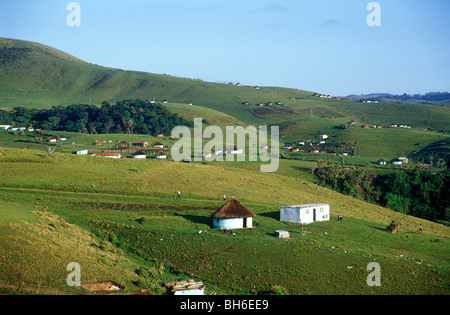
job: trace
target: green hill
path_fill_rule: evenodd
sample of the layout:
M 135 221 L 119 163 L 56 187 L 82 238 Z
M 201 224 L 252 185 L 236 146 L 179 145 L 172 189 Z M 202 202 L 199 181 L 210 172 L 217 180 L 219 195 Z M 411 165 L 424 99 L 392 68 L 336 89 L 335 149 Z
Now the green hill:
M 318 164 L 304 154 L 301 159 L 281 159 L 277 173 L 261 173 L 258 162 L 211 162 L 179 163 L 169 160 L 106 159 L 72 154 L 75 150 L 90 149 L 90 153 L 115 150 L 118 142 L 159 141 L 169 147 L 174 146 L 174 139 L 143 134 L 93 134 L 44 130 L 42 134 L 31 132 L 0 132 L 0 293 L 27 292 L 76 294 L 90 292 L 66 286 L 66 265 L 74 260 L 82 265 L 83 282 L 115 281 L 126 287 L 124 294 L 132 294 L 144 289 L 154 294 L 165 294 L 164 282 L 194 278 L 207 284 L 206 294 L 262 294 L 280 292 L 291 294 L 449 294 L 449 227 L 370 204 L 316 185 L 312 172 Z M 316 97 L 313 92 L 277 87 L 256 87 L 214 83 L 163 75 L 107 68 L 91 64 L 41 44 L 0 38 L 0 107 L 7 109 L 19 106 L 38 109 L 82 103 L 98 106 L 105 100 L 112 104 L 131 99 L 169 100 L 161 106 L 189 121 L 201 116 L 208 125 L 279 125 L 282 145 L 308 139 L 316 141 L 321 134 L 329 135 L 325 145 L 341 147 L 351 142 L 356 157 L 349 156 L 342 160 L 348 165 L 360 160 L 369 165 L 381 157 L 389 159 L 403 154 L 426 162 L 438 148 L 447 155 L 450 109 L 431 105 L 391 103 L 358 103 L 343 99 Z M 212 228 L 210 215 L 223 204 L 222 195 L 234 196 L 256 214 L 254 228 L 239 231 L 233 236 Z M 317 202 L 331 203 L 331 220 L 306 226 L 279 221 L 279 206 Z M 367 266 L 372 261 L 381 265 L 382 286 L 373 288 L 367 285 Z M 394 128 L 360 128 L 363 124 L 387 126 L 392 123 L 412 125 L 412 129 Z M 50 145 L 45 139 L 62 134 L 72 138 Z M 274 237 L 274 230 L 288 230 L 293 238 L 279 239 Z M 391 234 L 385 227 L 394 220 L 400 224 L 399 233 Z M 124 148 L 122 153 L 128 157 L 139 148 Z M 53 157 L 48 157 L 46 151 L 49 147 L 55 149 Z M 182 200 L 176 200 L 177 189 L 182 190 Z M 338 214 L 345 216 L 342 222 L 335 221 Z M 321 159 L 332 155 L 324 153 L 315 156 Z M 155 149 L 143 149 L 150 157 Z M 355 121 L 355 127 L 347 126 L 350 119 Z M 417 231 L 420 224 L 424 226 L 423 233 Z M 96 140 L 102 145 L 93 145 Z
M 108 68 L 88 63 L 53 48 L 36 43 L 10 39 L 0 38 L 0 106 L 7 107 L 20 106 L 38 108 L 49 108 L 55 105 L 70 105 L 75 103 L 98 104 L 105 100 L 112 103 L 126 99 L 155 99 L 159 101 L 165 99 L 172 103 L 183 103 L 192 102 L 196 105 L 213 109 L 234 117 L 247 124 L 260 125 L 294 121 L 312 116 L 316 118 L 333 118 L 333 123 L 345 123 L 352 119 L 359 123 L 378 124 L 403 123 L 418 128 L 449 131 L 450 110 L 439 106 L 415 104 L 382 103 L 376 104 L 359 103 L 337 98 L 325 99 L 313 96 L 313 92 L 277 87 L 264 87 L 240 86 L 207 82 L 164 75 Z M 257 103 L 264 103 L 265 107 L 258 107 Z M 242 105 L 246 101 L 250 105 Z M 270 101 L 273 105 L 267 106 Z
M 289 294 L 448 294 L 448 268 L 449 232 L 447 227 L 359 201 L 294 177 L 216 165 L 188 164 L 168 161 L 123 159 L 117 160 L 75 156 L 58 153 L 52 158 L 44 157 L 40 151 L 11 149 L 0 149 L 0 162 L 2 166 L 0 209 L 0 287 L 17 289 L 22 282 L 22 290 L 35 292 L 39 286 L 48 288 L 39 292 L 54 294 L 58 288 L 64 294 L 81 292 L 65 285 L 67 263 L 73 261 L 82 264 L 82 282 L 112 280 L 124 286 L 128 295 L 145 289 L 155 294 L 164 294 L 164 281 L 192 278 L 203 281 L 207 287 L 206 294 L 262 294 L 280 288 Z M 255 213 L 253 229 L 237 231 L 235 236 L 223 234 L 220 229 L 211 228 L 211 214 L 223 204 L 222 193 L 234 196 Z M 331 220 L 306 226 L 279 221 L 279 206 L 284 205 L 327 201 L 331 208 Z M 380 263 L 382 286 L 372 287 L 367 285 L 367 265 L 374 261 Z M 400 223 L 399 233 L 393 235 L 384 228 L 394 219 Z M 278 239 L 274 237 L 274 230 L 290 230 L 292 239 Z M 176 189 L 182 190 L 182 200 L 176 200 Z M 339 213 L 345 218 L 342 222 L 334 220 Z M 420 223 L 425 227 L 422 233 L 416 232 Z

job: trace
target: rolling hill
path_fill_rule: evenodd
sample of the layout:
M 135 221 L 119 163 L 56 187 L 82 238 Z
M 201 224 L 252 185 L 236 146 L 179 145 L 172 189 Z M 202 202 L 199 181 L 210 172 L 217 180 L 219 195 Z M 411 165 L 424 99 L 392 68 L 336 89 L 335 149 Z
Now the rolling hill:
M 377 124 L 403 123 L 419 128 L 449 132 L 450 109 L 431 105 L 391 103 L 364 104 L 338 98 L 325 99 L 313 96 L 313 92 L 277 87 L 265 87 L 239 86 L 232 84 L 213 83 L 164 75 L 108 68 L 88 63 L 58 50 L 41 44 L 11 39 L 0 38 L 0 106 L 7 107 L 19 106 L 37 108 L 49 108 L 55 105 L 68 105 L 79 103 L 99 105 L 104 100 L 112 103 L 126 99 L 155 99 L 159 101 L 166 99 L 171 103 L 182 103 L 192 102 L 196 105 L 213 109 L 231 116 L 247 124 L 260 125 L 287 122 L 310 117 L 319 118 L 333 118 L 329 125 L 343 123 L 354 120 L 358 123 Z M 264 103 L 265 107 L 257 107 L 258 103 Z M 250 105 L 242 105 L 246 101 Z M 267 106 L 270 101 L 273 105 Z
M 29 292 L 44 294 L 91 294 L 83 288 L 71 288 L 66 286 L 67 264 L 73 261 L 81 263 L 84 282 L 115 281 L 126 287 L 119 294 L 134 294 L 144 289 L 153 294 L 166 294 L 164 282 L 194 278 L 207 284 L 206 294 L 272 294 L 281 292 L 289 294 L 449 294 L 449 227 L 403 214 L 315 185 L 312 170 L 317 166 L 314 161 L 282 159 L 276 173 L 260 173 L 258 162 L 245 161 L 184 163 L 165 160 L 108 159 L 72 154 L 76 149 L 111 150 L 118 141 L 160 141 L 169 147 L 175 144 L 173 139 L 140 134 L 103 134 L 67 133 L 72 139 L 52 145 L 55 150 L 52 158 L 45 153 L 50 144 L 33 133 L 0 131 L 0 293 Z M 107 68 L 85 62 L 58 50 L 40 44 L 0 38 L 0 105 L 6 109 L 18 106 L 40 109 L 79 103 L 98 105 L 103 101 L 113 103 L 128 99 L 167 99 L 169 103 L 160 105 L 188 120 L 200 116 L 208 122 L 222 127 L 230 125 L 280 125 L 282 143 L 293 143 L 302 139 L 315 139 L 322 134 L 330 134 L 330 141 L 338 143 L 358 142 L 356 158 L 371 160 L 415 153 L 425 160 L 438 145 L 447 154 L 450 109 L 429 105 L 392 103 L 364 104 L 336 98 L 319 98 L 313 92 L 277 87 L 255 87 L 213 83 L 163 75 Z M 253 229 L 240 230 L 234 235 L 223 234 L 221 230 L 212 228 L 210 215 L 223 204 L 222 194 L 235 197 L 256 214 Z M 330 203 L 331 220 L 305 226 L 279 221 L 279 206 L 315 202 Z M 372 262 L 380 263 L 382 270 L 382 286 L 367 286 L 367 265 Z M 361 128 L 361 124 L 386 125 L 391 123 L 409 124 L 414 128 Z M 389 233 L 385 227 L 394 220 L 401 224 L 398 234 Z M 274 237 L 274 230 L 288 230 L 293 238 L 279 239 Z M 177 189 L 182 190 L 182 200 L 175 199 Z M 355 127 L 347 127 L 349 120 L 355 120 Z M 335 220 L 337 215 L 344 215 L 342 223 Z M 62 133 L 44 131 L 45 136 Z M 102 146 L 93 146 L 95 140 L 101 141 Z M 136 148 L 128 148 L 125 153 L 129 155 Z M 420 224 L 424 227 L 423 232 L 417 232 Z

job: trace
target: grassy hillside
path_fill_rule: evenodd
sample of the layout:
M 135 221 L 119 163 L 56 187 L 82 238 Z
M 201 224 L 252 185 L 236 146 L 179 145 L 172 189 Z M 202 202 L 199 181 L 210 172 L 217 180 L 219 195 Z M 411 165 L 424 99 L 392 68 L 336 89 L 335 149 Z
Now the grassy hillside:
M 247 124 L 259 125 L 266 124 L 279 124 L 300 119 L 306 119 L 311 115 L 316 118 L 332 118 L 340 123 L 354 119 L 357 123 L 380 124 L 386 125 L 393 122 L 408 124 L 416 128 L 431 128 L 438 131 L 449 131 L 450 109 L 429 105 L 388 103 L 364 104 L 335 98 L 325 99 L 313 96 L 313 92 L 277 87 L 263 87 L 259 88 L 207 82 L 163 75 L 107 68 L 85 62 L 50 47 L 30 42 L 0 38 L 0 106 L 8 107 L 21 106 L 37 108 L 48 108 L 54 105 L 68 105 L 76 103 L 99 104 L 105 100 L 112 103 L 126 99 L 142 99 L 155 98 L 158 102 L 165 98 L 171 103 L 185 104 L 190 101 L 199 106 L 211 108 L 231 116 Z M 258 103 L 267 104 L 263 108 L 257 107 Z M 267 106 L 268 102 L 273 102 L 273 106 Z M 249 105 L 242 105 L 247 101 Z
M 86 269 L 86 281 L 113 280 L 126 286 L 131 293 L 144 288 L 158 294 L 165 292 L 161 285 L 166 279 L 200 278 L 207 286 L 207 293 L 230 294 L 264 293 L 279 285 L 291 294 L 448 294 L 449 276 L 448 272 L 449 234 L 448 227 L 404 215 L 339 194 L 293 176 L 261 173 L 250 169 L 230 167 L 224 164 L 204 165 L 151 160 L 114 160 L 75 156 L 58 153 L 52 158 L 43 157 L 41 151 L 4 149 L 0 150 L 2 173 L 0 180 L 1 226 L 1 264 L 8 267 L 0 275 L 3 284 L 20 281 L 31 286 L 39 285 L 70 290 L 62 284 L 67 273 L 64 268 L 67 261 L 79 261 Z M 211 228 L 210 215 L 223 204 L 223 193 L 237 198 L 256 214 L 254 229 L 239 231 L 236 236 L 224 235 L 219 230 Z M 302 230 L 298 224 L 279 222 L 279 206 L 284 205 L 327 201 L 331 208 L 331 221 L 305 226 Z M 373 260 L 381 264 L 382 287 L 368 287 L 366 265 Z M 275 229 L 289 230 L 293 238 L 286 240 L 273 238 Z M 400 223 L 399 234 L 391 234 L 384 229 L 394 219 Z M 38 241 L 35 265 L 27 264 L 36 251 L 27 251 Z M 66 250 L 75 239 L 81 241 L 74 251 Z M 41 264 L 47 264 L 39 275 L 32 272 Z M 145 277 L 135 271 L 152 267 Z M 176 200 L 176 189 L 182 190 L 182 200 Z M 418 224 L 424 224 L 424 233 L 417 233 Z M 344 222 L 335 221 L 337 214 L 343 214 Z M 48 262 L 45 255 L 58 258 Z

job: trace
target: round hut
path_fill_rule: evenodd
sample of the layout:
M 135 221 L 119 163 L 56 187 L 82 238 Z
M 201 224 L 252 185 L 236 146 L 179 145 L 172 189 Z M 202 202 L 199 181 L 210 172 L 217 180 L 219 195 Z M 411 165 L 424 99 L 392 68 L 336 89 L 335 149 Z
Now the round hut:
M 237 200 L 233 198 L 231 198 L 215 212 L 211 216 L 213 220 L 213 227 L 218 228 L 229 229 L 252 228 L 252 217 L 255 217 L 255 214 L 243 205 Z

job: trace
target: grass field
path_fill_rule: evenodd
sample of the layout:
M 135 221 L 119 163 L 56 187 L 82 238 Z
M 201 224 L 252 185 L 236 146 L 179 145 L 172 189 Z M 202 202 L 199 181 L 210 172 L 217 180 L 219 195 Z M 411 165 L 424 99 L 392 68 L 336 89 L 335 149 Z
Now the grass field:
M 344 196 L 296 177 L 277 174 L 264 174 L 244 167 L 177 163 L 169 161 L 112 160 L 57 154 L 52 158 L 45 157 L 38 151 L 1 149 L 0 164 L 2 175 L 0 180 L 1 228 L 2 271 L 0 279 L 4 285 L 21 282 L 30 286 L 69 290 L 64 284 L 67 274 L 65 267 L 70 260 L 81 263 L 84 281 L 113 280 L 126 286 L 128 294 L 144 288 L 158 294 L 164 294 L 163 282 L 172 279 L 197 278 L 207 284 L 207 293 L 228 294 L 249 294 L 269 292 L 274 286 L 280 286 L 290 294 L 447 294 L 449 282 L 449 232 L 448 227 L 407 216 Z M 238 231 L 236 236 L 223 235 L 220 230 L 211 228 L 210 215 L 223 204 L 222 193 L 235 197 L 256 213 L 254 229 Z M 302 230 L 299 224 L 280 222 L 278 216 L 280 205 L 328 201 L 331 207 L 331 221 L 306 226 Z M 381 265 L 382 283 L 381 287 L 368 287 L 366 265 L 373 260 Z M 399 234 L 391 234 L 384 229 L 393 219 L 401 223 Z M 274 238 L 274 229 L 290 230 L 292 238 L 286 240 Z M 344 222 L 335 221 L 336 214 L 344 214 Z M 182 190 L 182 200 L 176 200 L 176 189 Z M 416 232 L 420 223 L 424 224 L 424 233 Z
M 169 100 L 163 106 L 189 120 L 200 116 L 205 125 L 230 126 L 240 125 L 281 126 L 280 146 L 308 139 L 316 141 L 321 134 L 330 135 L 328 142 L 339 148 L 351 142 L 356 156 L 336 156 L 331 154 L 293 155 L 284 154 L 275 173 L 260 173 L 260 161 L 247 161 L 183 163 L 165 160 L 108 159 L 74 155 L 74 151 L 88 149 L 91 153 L 113 150 L 118 142 L 159 141 L 171 149 L 177 139 L 128 134 L 87 134 L 44 131 L 46 135 L 66 135 L 71 139 L 50 144 L 33 133 L 0 131 L 0 293 L 69 294 L 89 293 L 85 289 L 67 287 L 67 263 L 77 262 L 81 265 L 83 282 L 114 281 L 126 287 L 121 294 L 133 294 L 143 289 L 155 294 L 167 294 L 163 282 L 193 278 L 205 282 L 207 294 L 263 294 L 283 291 L 288 294 L 450 294 L 450 231 L 448 227 L 399 213 L 343 195 L 315 184 L 317 179 L 311 174 L 318 160 L 363 166 L 368 173 L 395 172 L 397 168 L 373 168 L 380 157 L 390 159 L 439 146 L 444 149 L 448 140 L 450 109 L 437 106 L 393 103 L 363 104 L 337 98 L 323 99 L 312 96 L 313 92 L 276 87 L 253 87 L 214 83 L 162 75 L 113 69 L 90 64 L 47 46 L 23 41 L 0 39 L 0 106 L 9 107 L 47 108 L 77 103 L 98 104 L 105 100 L 112 103 L 131 98 Z M 236 235 L 224 235 L 221 230 L 212 228 L 210 215 L 223 204 L 222 195 L 233 196 L 255 213 L 254 228 L 237 231 Z M 331 204 L 331 220 L 304 226 L 279 221 L 279 206 L 319 202 Z M 367 285 L 367 264 L 379 262 L 381 270 L 381 287 Z M 282 102 L 269 108 L 290 114 L 258 116 L 248 110 L 259 108 L 256 103 Z M 362 129 L 361 124 L 410 124 L 413 129 Z M 288 239 L 274 238 L 274 230 L 289 230 L 292 237 Z M 391 234 L 385 227 L 394 220 L 400 224 L 399 233 Z M 129 157 L 139 147 L 131 147 L 122 152 Z M 356 127 L 342 129 L 351 119 L 356 121 Z M 182 191 L 182 200 L 176 200 L 177 189 Z M 55 149 L 53 156 L 47 156 L 47 148 Z M 336 215 L 343 215 L 343 222 L 336 221 Z M 100 146 L 93 146 L 94 139 L 100 141 Z M 420 224 L 424 227 L 423 232 L 417 232 Z

